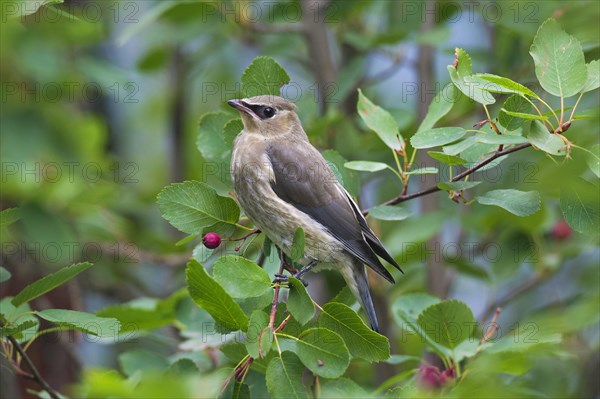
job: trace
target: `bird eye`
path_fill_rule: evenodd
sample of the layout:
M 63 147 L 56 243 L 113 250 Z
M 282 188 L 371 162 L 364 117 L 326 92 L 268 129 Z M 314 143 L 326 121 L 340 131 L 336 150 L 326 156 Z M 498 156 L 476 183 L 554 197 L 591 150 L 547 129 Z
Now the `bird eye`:
M 264 107 L 266 108 L 263 108 L 260 116 L 261 116 L 265 119 L 273 117 L 275 115 L 275 111 L 273 108 L 269 107 Z

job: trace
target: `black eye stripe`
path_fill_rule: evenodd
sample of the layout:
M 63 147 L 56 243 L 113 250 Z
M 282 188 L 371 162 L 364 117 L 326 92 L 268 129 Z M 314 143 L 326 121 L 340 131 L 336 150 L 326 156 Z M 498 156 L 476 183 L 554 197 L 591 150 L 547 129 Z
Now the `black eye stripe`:
M 249 108 L 257 115 L 262 119 L 266 119 L 270 118 L 276 114 L 276 109 L 272 107 L 261 105 L 247 104 L 248 109 Z

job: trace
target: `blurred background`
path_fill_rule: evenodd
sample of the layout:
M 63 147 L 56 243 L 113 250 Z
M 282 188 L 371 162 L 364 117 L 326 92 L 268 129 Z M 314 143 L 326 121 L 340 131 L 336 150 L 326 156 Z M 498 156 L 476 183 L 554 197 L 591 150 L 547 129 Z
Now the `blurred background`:
M 28 350 L 48 382 L 63 392 L 83 380 L 86 370 L 97 367 L 115 368 L 127 375 L 135 364 L 151 365 L 165 356 L 189 356 L 206 372 L 223 361 L 207 348 L 189 344 L 204 315 L 184 299 L 163 315 L 158 307 L 185 286 L 183 271 L 192 252 L 203 262 L 211 262 L 197 240 L 178 246 L 174 244 L 184 237 L 161 219 L 155 197 L 166 184 L 188 180 L 206 181 L 227 194 L 227 165 L 208 163 L 197 150 L 198 120 L 206 112 L 223 111 L 235 115 L 224 102 L 240 96 L 240 75 L 255 56 L 269 55 L 284 67 L 292 79 L 281 93 L 296 103 L 309 138 L 320 150 L 335 149 L 347 160 L 374 160 L 393 164 L 392 154 L 356 116 L 357 88 L 394 115 L 405 138 L 414 134 L 433 97 L 449 80 L 446 66 L 453 63 L 455 46 L 466 49 L 473 58 L 474 71 L 501 74 L 540 92 L 528 50 L 539 25 L 551 16 L 582 43 L 587 62 L 600 58 L 600 4 L 595 1 L 328 1 L 68 1 L 45 1 L 2 1 L 1 46 L 1 208 L 21 207 L 21 220 L 1 231 L 1 262 L 14 276 L 0 287 L 2 297 L 13 295 L 32 281 L 71 263 L 88 260 L 96 265 L 72 282 L 33 302 L 36 309 L 54 307 L 94 311 L 124 304 L 139 311 L 133 326 L 116 340 L 97 342 L 77 334 L 48 334 Z M 406 293 L 426 291 L 442 298 L 458 298 L 468 303 L 480 322 L 489 322 L 497 306 L 504 308 L 498 321 L 505 333 L 531 322 L 531 337 L 548 332 L 565 334 L 557 352 L 533 355 L 519 383 L 543 397 L 599 397 L 600 350 L 599 306 L 600 256 L 597 232 L 577 233 L 566 224 L 560 212 L 559 193 L 582 176 L 595 183 L 588 190 L 596 195 L 592 207 L 598 213 L 597 184 L 586 165 L 583 152 L 574 148 L 571 160 L 553 159 L 529 148 L 481 174 L 479 189 L 512 188 L 542 192 L 542 210 L 522 219 L 495 207 L 455 204 L 442 192 L 404 203 L 413 215 L 402 222 L 369 221 L 406 272 L 393 287 L 378 278 L 371 279 L 379 313 L 395 354 L 422 356 L 424 345 L 416 336 L 403 334 L 388 310 L 394 299 Z M 364 209 L 396 196 L 401 188 L 391 173 L 362 174 L 358 198 Z M 586 115 L 566 135 L 585 149 L 598 143 L 598 90 L 585 95 L 579 107 Z M 347 374 L 362 385 L 372 388 L 403 370 L 404 365 L 355 363 Z M 438 126 L 470 126 L 486 117 L 481 107 L 466 101 L 457 104 Z M 338 275 L 314 276 L 309 290 L 320 301 L 332 297 L 344 286 Z M 2 365 L 2 397 L 27 397 L 25 382 Z M 409 192 L 442 180 L 443 176 L 412 179 Z M 501 100 L 491 108 L 497 116 Z

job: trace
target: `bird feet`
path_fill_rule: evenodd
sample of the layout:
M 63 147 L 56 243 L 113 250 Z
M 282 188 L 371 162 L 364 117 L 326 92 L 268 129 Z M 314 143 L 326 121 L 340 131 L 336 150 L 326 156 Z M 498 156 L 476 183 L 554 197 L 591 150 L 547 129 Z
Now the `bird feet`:
M 289 280 L 289 277 L 285 275 L 281 274 L 275 274 L 275 278 L 273 281 L 274 284 L 287 284 Z M 300 273 L 296 273 L 291 276 L 299 280 L 307 288 L 308 284 L 305 280 L 301 278 Z

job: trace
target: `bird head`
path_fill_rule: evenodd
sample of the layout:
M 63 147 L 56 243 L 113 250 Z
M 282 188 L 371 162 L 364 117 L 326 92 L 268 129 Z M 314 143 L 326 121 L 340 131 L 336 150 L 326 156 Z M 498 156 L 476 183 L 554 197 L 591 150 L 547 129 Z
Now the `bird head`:
M 266 137 L 274 137 L 289 133 L 296 128 L 301 127 L 300 122 L 296 113 L 296 106 L 292 103 L 285 99 L 277 96 L 267 95 L 262 95 L 249 98 L 229 100 L 227 103 L 240 112 L 245 131 Z

